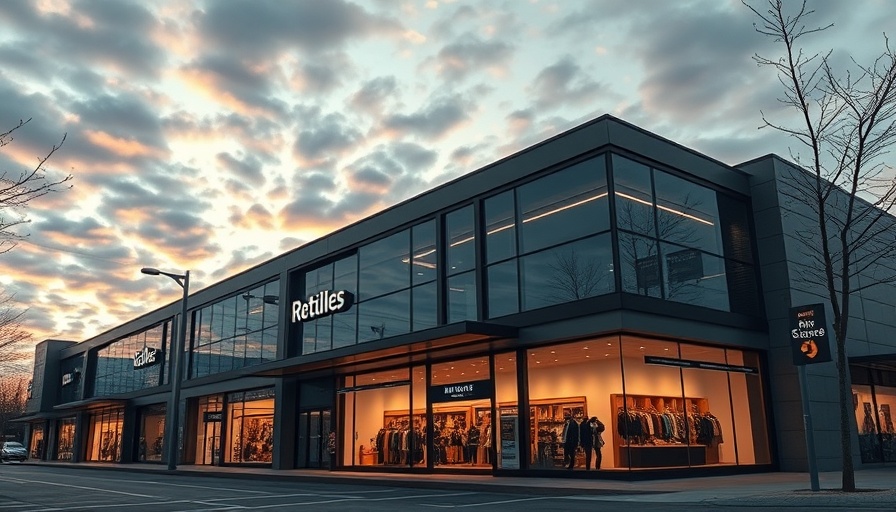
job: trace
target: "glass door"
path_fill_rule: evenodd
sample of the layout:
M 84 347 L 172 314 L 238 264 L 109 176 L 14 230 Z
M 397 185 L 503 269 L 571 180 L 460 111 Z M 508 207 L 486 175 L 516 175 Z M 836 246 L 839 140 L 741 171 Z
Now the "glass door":
M 330 468 L 331 455 L 328 448 L 328 438 L 331 431 L 331 409 L 317 409 L 301 412 L 299 416 L 298 439 L 298 454 L 297 467 L 304 468 Z

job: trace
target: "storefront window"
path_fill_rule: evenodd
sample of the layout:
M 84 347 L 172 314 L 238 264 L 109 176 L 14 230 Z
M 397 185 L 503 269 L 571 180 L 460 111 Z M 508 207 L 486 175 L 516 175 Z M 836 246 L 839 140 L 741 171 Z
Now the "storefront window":
M 213 465 L 219 465 L 221 461 L 220 457 L 223 416 L 223 396 L 207 396 L 199 399 L 196 431 L 197 435 L 195 460 L 196 464 Z
M 530 466 L 534 469 L 563 469 L 572 467 L 579 470 L 612 468 L 617 462 L 617 455 L 611 445 L 611 431 L 617 416 L 613 397 L 622 394 L 622 380 L 620 370 L 620 351 L 618 338 L 600 338 L 591 340 L 543 347 L 527 351 L 529 397 L 530 449 Z M 600 439 L 607 445 L 601 448 Z M 598 425 L 604 425 L 602 432 Z
M 164 447 L 165 425 L 166 408 L 165 404 L 159 404 L 142 408 L 139 413 L 139 434 L 137 452 L 137 461 L 142 462 L 159 462 L 163 461 Z
M 44 456 L 44 431 L 43 426 L 37 425 L 32 425 L 29 449 L 29 457 L 33 459 L 42 460 Z
M 874 399 L 871 386 L 852 384 L 852 391 L 857 425 L 860 451 L 863 463 L 882 462 L 880 440 L 878 430 L 877 415 L 875 414 Z
M 56 459 L 62 461 L 71 461 L 73 457 L 73 451 L 75 432 L 75 427 L 76 423 L 75 418 L 64 418 L 59 420 L 58 425 Z
M 728 372 L 689 368 L 683 368 L 682 373 L 685 397 L 689 399 L 696 435 L 696 444 L 705 446 L 703 459 L 691 460 L 689 464 L 737 464 L 737 455 L 733 438 L 735 432 Z M 680 348 L 680 359 L 712 363 L 723 366 L 727 363 L 724 349 L 718 348 L 682 344 Z M 744 442 L 744 449 L 748 448 Z
M 273 453 L 274 390 L 270 388 L 258 390 L 234 393 L 228 396 L 229 417 L 227 443 L 230 449 L 226 451 L 226 462 L 235 463 L 272 463 Z
M 342 441 L 344 448 L 342 459 L 344 465 L 405 467 L 423 463 L 423 437 L 425 414 L 419 411 L 412 413 L 410 405 L 410 373 L 408 367 L 346 377 L 339 393 L 344 396 L 345 427 Z
M 87 460 L 92 461 L 117 462 L 121 460 L 121 439 L 124 412 L 123 408 L 105 408 L 92 413 L 89 420 L 88 449 Z

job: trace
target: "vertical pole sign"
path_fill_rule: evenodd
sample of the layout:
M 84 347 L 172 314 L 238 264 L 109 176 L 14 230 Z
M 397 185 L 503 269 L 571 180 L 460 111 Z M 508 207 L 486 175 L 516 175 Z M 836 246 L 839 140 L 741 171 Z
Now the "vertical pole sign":
M 793 361 L 798 368 L 800 383 L 804 423 L 806 435 L 808 465 L 809 469 L 811 490 L 817 492 L 820 488 L 816 461 L 814 437 L 809 404 L 808 381 L 806 369 L 806 365 L 832 361 L 831 355 L 824 307 L 821 303 L 790 308 L 790 332 Z

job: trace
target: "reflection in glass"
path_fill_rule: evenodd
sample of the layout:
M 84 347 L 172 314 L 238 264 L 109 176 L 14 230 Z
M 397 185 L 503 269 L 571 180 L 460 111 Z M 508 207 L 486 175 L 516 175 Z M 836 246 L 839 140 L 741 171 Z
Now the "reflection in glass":
M 617 226 L 622 229 L 650 236 L 656 236 L 650 168 L 644 165 L 618 155 L 613 154 L 612 159 L 614 182 L 615 186 Z
M 657 242 L 653 239 L 639 236 L 626 232 L 620 231 L 618 235 L 622 285 L 623 291 L 647 296 L 660 297 L 661 293 L 660 285 L 661 281 L 659 263 L 657 252 Z
M 695 249 L 688 249 L 663 243 L 661 247 L 662 253 L 662 265 L 666 298 L 668 300 L 713 308 L 723 310 L 729 310 L 728 292 L 724 261 L 722 258 L 703 253 Z
M 658 229 L 660 239 L 688 247 L 697 248 L 718 255 L 723 255 L 718 209 L 715 191 L 661 171 L 655 171 L 656 182 Z
M 401 289 L 408 288 L 410 283 L 410 271 L 408 267 L 410 242 L 410 230 L 405 230 L 386 238 L 371 243 L 360 248 L 359 253 L 360 271 L 358 289 L 359 296 L 356 300 L 361 301 Z
M 519 312 L 519 293 L 517 267 L 518 261 L 515 259 L 492 265 L 488 269 L 487 273 L 488 285 L 488 313 L 490 319 Z
M 475 277 L 475 272 L 468 272 L 463 274 L 453 276 L 448 278 L 448 323 L 452 323 L 467 320 L 477 320 L 477 299 Z
M 404 290 L 399 292 L 381 297 L 358 304 L 358 335 L 359 343 L 408 333 L 410 329 L 410 290 Z
M 118 340 L 99 350 L 97 354 L 97 362 L 93 388 L 94 396 L 105 396 L 153 387 L 161 384 L 163 372 L 166 368 L 170 355 L 163 343 L 167 323 L 160 325 Z M 138 369 L 134 369 L 134 355 L 145 347 L 162 350 L 164 355 L 164 362 Z M 74 366 L 70 371 L 74 378 L 71 384 L 67 384 L 62 390 L 80 386 L 80 373 L 75 374 Z
M 412 330 L 417 331 L 430 328 L 437 326 L 437 287 L 435 281 L 430 283 L 414 287 L 412 290 L 413 323 Z
M 486 252 L 487 262 L 492 263 L 516 256 L 516 229 L 514 215 L 514 207 L 513 190 L 489 198 L 484 201 L 484 208 L 486 231 Z
M 563 303 L 613 292 L 615 287 L 612 270 L 612 259 L 610 237 L 608 233 L 526 256 L 521 258 L 522 304 L 524 310 L 530 310 L 555 304 Z
M 413 248 L 412 253 L 412 281 L 415 285 L 432 281 L 437 278 L 437 260 L 435 222 L 436 221 L 432 220 L 415 226 L 412 229 Z
M 609 219 L 604 156 L 599 156 L 523 185 L 517 189 L 519 217 L 522 223 L 519 232 L 521 253 L 526 253 L 609 229 Z
M 451 275 L 475 268 L 475 237 L 472 205 L 471 205 L 449 213 L 445 217 L 447 244 L 447 275 Z

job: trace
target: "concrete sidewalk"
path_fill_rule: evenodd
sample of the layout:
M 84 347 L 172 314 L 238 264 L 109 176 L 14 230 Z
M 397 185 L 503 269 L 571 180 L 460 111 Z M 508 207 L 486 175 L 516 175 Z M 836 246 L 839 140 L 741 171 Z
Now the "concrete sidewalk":
M 472 491 L 523 494 L 554 494 L 573 499 L 636 502 L 702 503 L 723 506 L 784 508 L 813 506 L 840 507 L 848 509 L 873 509 L 896 510 L 896 466 L 886 466 L 856 471 L 856 483 L 861 492 L 841 493 L 841 474 L 837 472 L 820 473 L 820 491 L 810 491 L 809 475 L 805 473 L 777 472 L 724 476 L 628 481 L 602 479 L 501 477 L 469 474 L 422 474 L 305 470 L 275 470 L 264 468 L 226 467 L 183 465 L 173 472 L 168 472 L 165 466 L 150 464 L 129 464 L 28 462 L 34 464 L 65 468 L 161 473 L 224 478 L 255 479 L 273 479 L 285 481 L 429 488 L 448 487 Z

